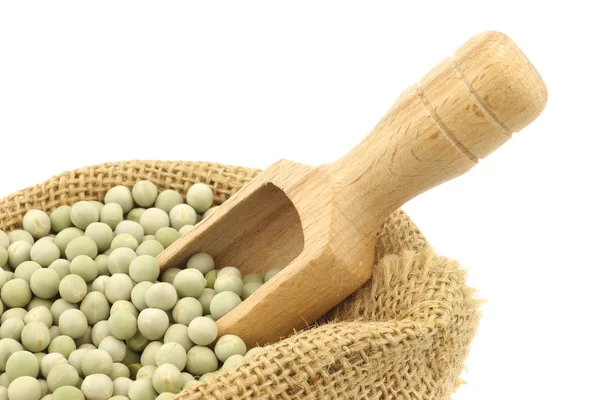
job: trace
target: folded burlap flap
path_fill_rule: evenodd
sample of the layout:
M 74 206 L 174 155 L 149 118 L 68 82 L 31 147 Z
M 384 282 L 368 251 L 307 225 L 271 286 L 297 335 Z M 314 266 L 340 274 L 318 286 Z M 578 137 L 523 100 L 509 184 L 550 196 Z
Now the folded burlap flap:
M 273 344 L 241 362 L 237 367 L 202 381 L 198 387 L 176 396 L 177 400 L 241 399 L 448 399 L 461 382 L 460 374 L 479 320 L 478 306 L 481 302 L 474 297 L 474 290 L 466 285 L 465 273 L 457 262 L 436 255 L 419 230 L 404 212 L 399 210 L 391 215 L 377 236 L 377 252 L 373 278 L 352 296 L 339 305 L 316 324 L 288 338 Z M 103 164 L 63 173 L 39 185 L 22 190 L 0 200 L 0 229 L 7 231 L 20 227 L 25 211 L 34 208 L 50 212 L 59 206 L 82 200 L 102 200 L 108 189 L 116 185 L 132 186 L 138 180 L 149 179 L 161 190 L 172 189 L 185 193 L 192 184 L 202 182 L 214 188 L 216 202 L 223 202 L 261 171 L 257 170 L 202 162 L 130 161 Z

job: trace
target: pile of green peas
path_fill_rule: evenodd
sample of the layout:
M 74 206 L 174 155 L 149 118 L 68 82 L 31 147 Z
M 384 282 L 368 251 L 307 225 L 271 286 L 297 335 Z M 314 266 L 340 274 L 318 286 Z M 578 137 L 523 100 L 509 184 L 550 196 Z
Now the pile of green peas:
M 176 240 L 214 212 L 212 189 L 205 184 L 193 184 L 184 196 L 173 190 L 159 191 L 152 182 L 145 180 L 136 183 L 131 190 L 123 185 L 108 190 L 103 203 L 96 201 L 82 201 L 70 206 L 60 206 L 49 215 L 39 210 L 29 210 L 24 217 L 22 229 L 0 234 L 0 400 L 138 400 L 169 399 L 182 390 L 193 387 L 202 379 L 233 367 L 249 354 L 256 352 L 259 348 L 248 350 L 243 340 L 233 335 L 218 336 L 216 321 L 237 306 L 280 270 L 274 269 L 265 274 L 250 274 L 243 277 L 238 268 L 227 266 L 217 269 L 213 259 L 208 253 L 197 253 L 188 260 L 184 268 L 171 268 L 161 271 L 155 257 Z

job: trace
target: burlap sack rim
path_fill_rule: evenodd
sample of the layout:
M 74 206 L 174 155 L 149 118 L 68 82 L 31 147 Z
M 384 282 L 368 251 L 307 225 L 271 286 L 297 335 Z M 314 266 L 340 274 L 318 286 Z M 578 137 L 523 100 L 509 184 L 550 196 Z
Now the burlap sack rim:
M 436 255 L 422 234 L 400 209 L 389 217 L 376 238 L 377 259 L 373 279 L 356 293 L 333 310 L 314 326 L 269 346 L 233 369 L 202 381 L 198 387 L 176 397 L 183 400 L 216 399 L 318 399 L 322 398 L 365 399 L 446 399 L 461 382 L 459 376 L 479 319 L 479 301 L 466 283 L 465 273 L 456 262 Z M 157 161 L 135 160 L 101 164 L 62 173 L 40 184 L 23 189 L 0 200 L 0 229 L 7 231 L 21 227 L 23 216 L 28 209 L 37 208 L 49 212 L 61 205 L 83 200 L 102 200 L 107 190 L 116 185 L 132 186 L 136 180 L 150 179 L 162 190 L 169 188 L 185 193 L 192 184 L 202 182 L 213 187 L 217 204 L 224 201 L 260 172 L 259 170 L 207 162 Z

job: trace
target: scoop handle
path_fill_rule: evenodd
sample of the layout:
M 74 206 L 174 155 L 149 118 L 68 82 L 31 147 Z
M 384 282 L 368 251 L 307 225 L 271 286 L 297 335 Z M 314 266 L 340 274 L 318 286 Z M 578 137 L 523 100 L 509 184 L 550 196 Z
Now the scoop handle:
M 478 159 L 484 158 L 510 139 L 513 132 L 517 132 L 537 118 L 544 108 L 547 100 L 547 89 L 541 77 L 523 53 L 510 38 L 500 32 L 486 32 L 472 38 L 456 51 L 454 56 L 443 61 L 422 78 L 420 82 L 403 93 L 366 139 L 341 159 L 324 167 L 335 183 L 336 203 L 361 231 L 369 235 L 380 227 L 390 213 L 410 199 L 431 188 L 465 173 L 477 163 Z

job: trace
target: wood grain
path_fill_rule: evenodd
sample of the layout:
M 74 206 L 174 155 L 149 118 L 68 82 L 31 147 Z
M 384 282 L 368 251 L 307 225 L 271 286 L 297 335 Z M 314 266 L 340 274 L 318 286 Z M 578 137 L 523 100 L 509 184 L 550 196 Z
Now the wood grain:
M 454 57 L 444 60 L 421 79 L 420 83 L 406 90 L 366 138 L 343 158 L 329 165 L 311 167 L 283 160 L 267 169 L 224 204 L 209 218 L 162 253 L 158 258 L 162 268 L 180 265 L 197 251 L 207 251 L 215 256 L 218 266 L 235 265 L 244 273 L 263 272 L 277 266 L 287 266 L 238 307 L 218 321 L 220 335 L 230 333 L 241 336 L 249 346 L 271 342 L 309 325 L 361 286 L 371 276 L 375 234 L 388 215 L 410 199 L 427 190 L 466 172 L 509 139 L 513 133 L 533 121 L 543 110 L 548 95 L 542 79 L 518 47 L 506 36 L 497 32 L 487 32 L 473 38 L 455 52 Z

